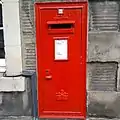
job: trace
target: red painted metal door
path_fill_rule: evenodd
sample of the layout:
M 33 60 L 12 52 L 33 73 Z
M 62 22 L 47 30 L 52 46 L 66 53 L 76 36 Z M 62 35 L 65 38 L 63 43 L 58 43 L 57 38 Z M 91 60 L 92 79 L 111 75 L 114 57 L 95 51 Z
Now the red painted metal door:
M 42 3 L 40 4 L 36 4 L 36 20 L 37 54 L 38 79 L 38 104 L 39 116 L 42 118 L 79 118 L 85 118 L 86 108 L 86 75 L 85 77 L 86 69 L 86 42 L 87 14 L 87 8 L 86 3 L 71 3 L 73 4 L 67 3 Z

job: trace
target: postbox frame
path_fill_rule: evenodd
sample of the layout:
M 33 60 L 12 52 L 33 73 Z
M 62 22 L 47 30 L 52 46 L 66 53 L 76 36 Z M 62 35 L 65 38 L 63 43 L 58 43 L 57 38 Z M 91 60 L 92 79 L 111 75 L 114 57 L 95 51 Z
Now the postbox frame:
M 39 9 L 57 9 L 61 7 L 63 8 L 74 9 L 80 9 L 78 8 L 82 9 L 82 34 L 81 32 L 82 36 L 82 42 L 81 51 L 82 55 L 81 60 L 81 64 L 83 65 L 82 70 L 83 68 L 83 75 L 85 80 L 82 82 L 84 82 L 84 86 L 81 87 L 84 87 L 84 95 L 81 97 L 84 97 L 84 104 L 83 102 L 84 109 L 83 116 L 73 116 L 73 117 L 68 115 L 64 116 L 60 116 L 58 115 L 59 118 L 80 118 L 85 120 L 86 118 L 86 64 L 87 48 L 87 34 L 88 28 L 87 30 L 88 24 L 87 25 L 88 17 L 87 19 L 88 11 L 88 5 L 87 1 L 81 0 L 83 1 L 77 2 L 49 2 L 45 3 L 47 2 L 37 3 L 35 5 L 35 10 L 36 16 L 39 16 Z M 39 37 L 39 24 L 40 26 L 39 22 L 40 22 L 37 18 L 36 20 L 36 42 L 37 52 L 36 54 L 40 51 L 38 50 L 39 46 L 38 41 Z M 41 101 L 40 98 L 39 94 L 38 94 L 38 113 L 40 118 L 57 118 L 55 114 L 55 116 L 53 115 L 43 115 L 41 116 L 39 109 L 39 105 Z M 40 83 L 38 79 L 37 83 L 38 89 L 37 87 L 38 92 L 39 93 L 40 89 Z M 39 60 L 37 60 L 37 64 L 39 64 Z M 69 4 L 69 6 L 65 6 L 67 5 Z M 38 65 L 37 68 L 38 70 Z

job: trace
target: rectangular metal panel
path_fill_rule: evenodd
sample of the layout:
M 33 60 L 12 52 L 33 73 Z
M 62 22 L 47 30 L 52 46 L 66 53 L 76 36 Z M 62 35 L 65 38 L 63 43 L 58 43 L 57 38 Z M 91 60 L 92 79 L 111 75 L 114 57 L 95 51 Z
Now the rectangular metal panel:
M 84 3 L 44 3 L 36 4 L 36 26 L 37 48 L 37 57 L 38 79 L 38 109 L 39 117 L 44 118 L 81 118 L 85 119 L 86 113 L 86 50 L 87 28 L 87 4 L 83 2 Z M 56 47 L 62 48 L 60 49 L 55 54 Z M 54 55 L 58 53 L 60 59 Z M 57 44 L 61 44 L 62 46 L 58 45 L 56 46 L 56 41 L 57 39 Z M 57 21 L 55 22 L 48 22 L 50 21 Z M 60 41 L 64 42 L 62 45 Z M 62 22 L 56 22 L 60 20 Z

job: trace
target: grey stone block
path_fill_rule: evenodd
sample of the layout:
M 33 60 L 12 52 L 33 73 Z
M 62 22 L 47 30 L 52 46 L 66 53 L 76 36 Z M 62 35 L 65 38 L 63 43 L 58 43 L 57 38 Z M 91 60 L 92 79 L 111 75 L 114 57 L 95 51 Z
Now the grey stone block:
M 26 91 L 24 92 L 14 92 L 0 93 L 0 116 L 21 116 L 19 115 L 24 116 L 22 115 L 27 116 L 31 116 L 32 114 L 32 101 L 31 96 L 32 98 L 31 93 L 31 87 L 30 83 L 28 79 L 26 79 Z
M 111 119 L 107 118 L 89 118 L 85 120 L 120 120 L 119 118 L 115 118 Z
M 118 92 L 88 92 L 88 116 L 101 117 L 116 118 L 120 118 L 120 93 Z
M 120 43 L 119 41 L 120 37 L 120 33 L 118 32 L 98 32 L 94 33 L 96 32 L 91 32 L 90 34 L 89 32 L 88 45 L 88 62 L 93 61 L 104 61 L 102 62 L 111 61 L 115 61 L 120 62 Z
M 120 6 L 119 5 L 119 1 L 117 0 L 107 1 L 99 0 L 101 1 L 94 0 L 90 0 L 89 3 L 90 11 L 91 9 L 89 18 L 90 22 L 89 22 L 90 24 L 89 29 L 93 31 L 118 31 L 119 29 L 119 10 Z
M 30 116 L 0 116 L 0 120 L 32 120 L 32 117 Z
M 115 91 L 117 88 L 116 83 L 117 85 L 117 70 L 118 66 L 117 63 L 113 62 L 95 62 L 91 63 L 88 63 L 87 66 L 87 82 L 88 86 L 87 84 L 88 88 L 86 89 L 90 90 L 99 91 Z

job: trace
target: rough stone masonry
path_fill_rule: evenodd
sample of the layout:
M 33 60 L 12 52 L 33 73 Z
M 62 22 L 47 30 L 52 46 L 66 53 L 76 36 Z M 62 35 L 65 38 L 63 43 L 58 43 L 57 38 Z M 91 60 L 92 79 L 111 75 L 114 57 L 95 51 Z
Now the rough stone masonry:
M 119 0 L 94 0 L 89 0 L 89 32 L 88 36 L 87 65 L 87 94 L 88 119 L 91 120 L 120 120 L 120 34 L 119 30 L 120 20 L 119 12 L 120 8 L 120 4 Z M 35 28 L 34 17 L 35 19 L 34 10 L 34 6 L 32 0 L 20 0 L 20 15 L 22 44 L 23 50 L 22 49 L 23 65 L 23 70 L 35 70 L 36 66 L 35 41 Z M 27 77 L 26 82 L 26 91 L 22 93 L 17 92 L 15 93 L 0 93 L 0 116 L 1 116 L 0 120 L 30 120 L 32 117 L 4 117 L 7 116 L 32 116 L 31 103 L 31 92 L 29 80 Z M 41 0 L 36 0 L 39 1 Z
M 115 0 L 109 1 L 105 0 L 101 0 L 99 1 L 95 0 L 93 1 L 89 1 L 89 28 L 88 43 L 88 47 L 87 68 L 87 81 L 88 101 L 87 100 L 88 108 L 88 116 L 93 117 L 97 117 L 120 118 L 120 92 L 119 94 L 120 86 L 120 76 L 119 78 L 120 70 L 120 53 L 120 43 L 119 38 L 120 40 L 119 25 L 119 7 L 120 9 L 119 1 Z M 24 22 L 22 25 L 22 29 L 25 30 L 23 36 L 23 41 L 24 45 L 28 45 L 28 49 L 33 50 L 34 46 L 35 40 L 33 40 L 34 32 L 32 31 L 34 27 L 32 26 L 35 26 L 33 20 L 34 20 L 33 7 L 31 0 L 23 0 L 21 3 L 23 14 L 21 14 L 27 18 L 23 20 L 21 20 L 22 24 Z M 25 64 L 24 66 L 29 69 L 30 67 L 34 65 L 32 59 L 30 59 L 34 57 L 34 54 L 30 52 L 30 54 L 25 48 L 24 57 Z M 41 0 L 36 0 L 39 1 Z M 33 46 L 32 48 L 30 47 Z

